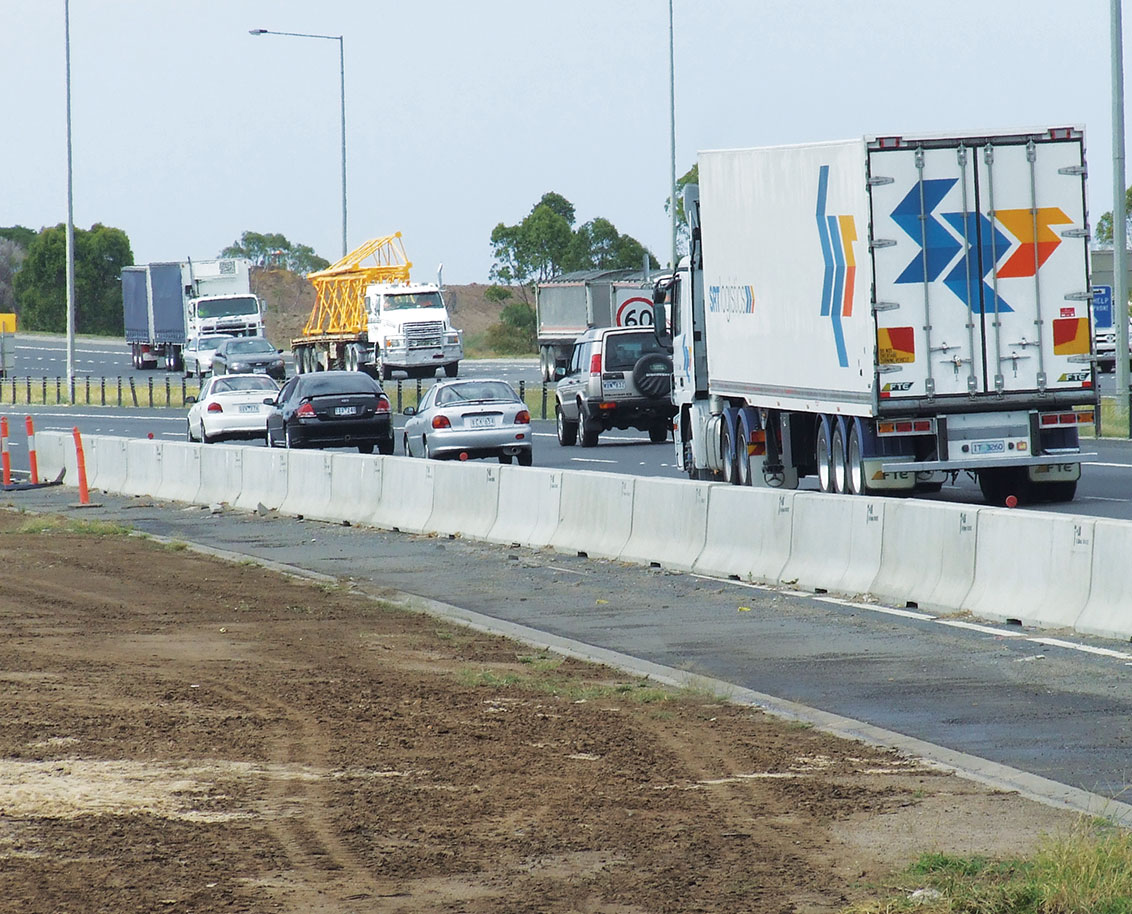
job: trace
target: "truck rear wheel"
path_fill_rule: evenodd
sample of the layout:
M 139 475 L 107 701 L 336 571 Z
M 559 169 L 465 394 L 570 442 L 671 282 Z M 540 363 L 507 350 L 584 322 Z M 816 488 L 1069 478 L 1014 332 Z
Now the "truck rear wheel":
M 446 364 L 444 367 L 445 376 L 449 378 L 454 378 L 458 376 L 458 372 L 459 362 Z
M 829 493 L 834 491 L 833 456 L 830 423 L 824 419 L 819 421 L 816 438 L 815 451 L 815 460 L 819 485 L 821 491 Z
M 848 479 L 847 449 L 842 425 L 838 424 L 833 432 L 831 450 L 831 456 L 834 492 L 845 494 L 851 494 Z
M 998 467 L 979 470 L 977 474 L 981 493 L 988 504 L 999 507 L 1004 506 L 1007 498 L 1012 495 L 1020 502 L 1028 501 L 1031 494 L 1031 485 L 1025 468 L 1015 467 Z
M 739 483 L 732 427 L 727 423 L 723 421 L 720 436 L 721 464 L 722 477 L 725 483 L 734 485 Z
M 846 469 L 848 488 L 848 493 L 855 495 L 869 495 L 874 494 L 874 490 L 868 485 L 865 471 L 863 465 L 861 437 L 857 423 L 853 423 L 850 430 L 848 449 L 846 456 Z

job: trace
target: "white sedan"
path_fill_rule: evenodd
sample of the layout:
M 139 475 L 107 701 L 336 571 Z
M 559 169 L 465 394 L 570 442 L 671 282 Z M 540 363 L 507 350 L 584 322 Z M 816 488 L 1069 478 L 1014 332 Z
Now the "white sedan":
M 211 372 L 212 364 L 212 357 L 218 344 L 224 340 L 232 338 L 230 334 L 211 334 L 190 339 L 182 352 L 182 357 L 184 372 L 187 377 L 195 375 L 198 379 Z
M 214 376 L 204 383 L 198 399 L 189 397 L 185 400 L 192 403 L 187 416 L 187 436 L 189 441 L 215 442 L 228 438 L 266 438 L 266 420 L 273 407 L 263 403 L 266 398 L 274 399 L 279 389 L 278 383 L 267 375 L 251 374 Z

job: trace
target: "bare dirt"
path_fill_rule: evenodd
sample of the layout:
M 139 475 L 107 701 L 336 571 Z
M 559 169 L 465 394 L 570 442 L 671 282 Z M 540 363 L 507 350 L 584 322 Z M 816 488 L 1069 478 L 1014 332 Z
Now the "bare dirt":
M 1075 817 L 983 788 L 909 758 L 788 724 L 708 695 L 664 692 L 611 670 L 555 656 L 394 608 L 340 586 L 320 585 L 131 536 L 78 532 L 64 523 L 37 533 L 32 516 L 0 511 L 0 910 L 25 912 L 593 912 L 833 912 L 875 895 L 887 874 L 927 851 L 1014 855 L 1029 853 L 1041 835 L 1070 829 Z

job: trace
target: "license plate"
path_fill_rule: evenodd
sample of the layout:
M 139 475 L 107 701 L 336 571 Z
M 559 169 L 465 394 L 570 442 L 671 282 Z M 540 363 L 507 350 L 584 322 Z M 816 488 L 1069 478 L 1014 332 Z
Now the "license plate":
M 604 389 L 609 390 L 622 391 L 626 389 L 626 382 L 623 380 L 609 380 L 601 382 Z
M 352 416 L 357 414 L 357 406 L 340 406 L 334 408 L 334 416 Z
M 469 427 L 478 428 L 495 427 L 496 421 L 494 417 L 486 416 L 472 416 L 466 418 L 466 423 Z
M 1006 449 L 1004 441 L 983 441 L 981 442 L 973 442 L 971 445 L 971 453 L 978 455 L 1003 453 Z
M 239 408 L 239 412 L 244 413 L 258 413 L 261 407 L 257 404 L 241 404 Z

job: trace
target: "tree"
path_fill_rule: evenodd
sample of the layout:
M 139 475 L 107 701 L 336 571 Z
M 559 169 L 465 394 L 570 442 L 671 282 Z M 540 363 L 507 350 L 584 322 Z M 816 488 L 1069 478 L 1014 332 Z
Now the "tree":
M 121 269 L 134 263 L 128 237 L 122 230 L 95 223 L 89 231 L 76 228 L 74 232 L 75 282 L 75 328 L 77 332 L 110 335 L 123 334 L 123 314 L 120 279 Z M 26 259 L 14 279 L 17 312 L 23 329 L 64 333 L 66 326 L 66 227 L 61 224 L 42 231 L 28 246 Z
M 698 184 L 698 163 L 696 163 L 682 176 L 677 181 L 676 217 L 677 227 L 677 254 L 688 254 L 690 237 L 682 190 L 685 186 Z M 672 203 L 671 196 L 665 201 L 665 212 L 670 214 Z
M 15 311 L 14 277 L 26 256 L 26 248 L 8 237 L 0 237 L 0 312 L 7 313 Z
M 0 239 L 7 239 L 12 241 L 22 248 L 26 250 L 31 243 L 37 236 L 38 232 L 26 227 L 17 225 L 9 227 L 0 227 Z
M 1097 243 L 1111 245 L 1113 241 L 1113 214 L 1111 210 L 1102 215 L 1095 226 L 1094 239 Z M 1125 201 L 1129 227 L 1126 231 L 1126 237 L 1132 238 L 1132 186 L 1126 189 L 1126 197 Z
M 317 255 L 309 245 L 291 243 L 280 233 L 261 234 L 254 232 L 246 231 L 241 235 L 240 240 L 225 248 L 218 255 L 223 258 L 246 258 L 259 267 L 278 267 L 301 275 L 324 269 L 329 266 L 329 261 Z
M 534 351 L 537 332 L 537 321 L 534 309 L 525 302 L 517 301 L 507 305 L 502 309 L 499 321 L 488 328 L 486 332 L 486 342 L 491 349 L 504 354 L 526 354 Z

